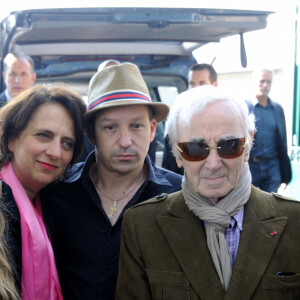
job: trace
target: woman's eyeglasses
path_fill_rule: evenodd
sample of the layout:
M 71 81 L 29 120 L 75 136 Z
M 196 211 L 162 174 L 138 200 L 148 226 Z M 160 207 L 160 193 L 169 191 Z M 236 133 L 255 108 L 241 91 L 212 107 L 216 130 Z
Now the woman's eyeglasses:
M 221 158 L 232 159 L 241 156 L 247 143 L 246 138 L 238 138 L 234 139 L 224 140 L 219 141 L 216 147 L 210 147 L 202 141 L 188 142 L 177 143 L 177 148 L 184 159 L 190 161 L 200 161 L 206 159 L 209 155 L 210 149 L 216 149 L 218 153 Z

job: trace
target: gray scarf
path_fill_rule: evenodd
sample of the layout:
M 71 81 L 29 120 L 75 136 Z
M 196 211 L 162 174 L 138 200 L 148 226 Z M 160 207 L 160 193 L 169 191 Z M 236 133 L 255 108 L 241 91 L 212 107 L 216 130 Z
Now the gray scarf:
M 250 174 L 248 163 L 245 163 L 243 171 L 238 181 L 237 186 L 224 197 L 215 205 L 206 197 L 204 197 L 195 192 L 188 182 L 185 176 L 182 183 L 183 195 L 187 206 L 197 217 L 206 222 L 206 226 L 207 244 L 210 251 L 213 262 L 222 284 L 225 290 L 227 290 L 232 272 L 231 265 L 231 255 L 224 234 L 231 221 L 231 217 L 238 213 L 248 200 L 251 192 L 251 172 Z

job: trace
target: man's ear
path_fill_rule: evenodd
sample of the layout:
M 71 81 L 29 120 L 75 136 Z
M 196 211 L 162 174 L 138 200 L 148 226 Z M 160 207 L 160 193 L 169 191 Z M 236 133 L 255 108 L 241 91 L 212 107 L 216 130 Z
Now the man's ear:
M 181 159 L 176 158 L 176 162 L 178 167 L 180 168 L 183 167 L 183 164 Z
M 216 81 L 215 81 L 211 84 L 216 87 L 218 86 L 218 82 Z
M 249 159 L 249 153 L 245 155 L 244 158 L 244 162 L 247 162 Z M 251 139 L 252 142 L 254 137 L 254 133 L 252 130 L 249 134 Z
M 32 85 L 35 83 L 36 79 L 37 76 L 35 72 L 32 74 L 32 76 L 31 81 L 32 79 Z
M 151 143 L 154 139 L 156 134 L 157 123 L 155 119 L 153 118 L 150 122 L 150 141 Z
M 249 159 L 249 154 L 250 153 L 244 155 L 244 162 L 247 162 Z
M 6 79 L 6 75 L 4 70 L 2 73 L 2 77 L 5 84 L 7 85 Z
M 87 135 L 89 140 L 91 143 L 92 144 L 95 146 L 96 142 L 95 141 L 94 131 L 91 126 L 88 126 L 88 128 L 86 130 Z
M 10 142 L 9 140 L 8 147 L 8 148 L 10 152 L 14 152 L 15 150 L 15 140 L 11 140 Z
M 251 141 L 253 141 L 254 136 L 254 132 L 252 131 L 251 130 L 250 135 Z

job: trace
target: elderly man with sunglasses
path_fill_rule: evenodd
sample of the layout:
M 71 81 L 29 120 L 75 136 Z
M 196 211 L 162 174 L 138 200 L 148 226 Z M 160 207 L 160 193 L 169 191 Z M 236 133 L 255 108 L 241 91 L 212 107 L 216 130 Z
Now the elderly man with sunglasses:
M 266 299 L 295 299 L 300 297 L 300 218 L 300 202 L 274 194 L 266 193 L 252 186 L 248 162 L 254 128 L 254 116 L 248 113 L 245 103 L 236 101 L 223 94 L 219 89 L 212 86 L 205 86 L 189 90 L 181 94 L 172 109 L 167 124 L 178 165 L 184 167 L 185 173 L 181 191 L 168 195 L 159 195 L 130 209 L 125 213 L 122 228 L 122 238 L 116 299 L 170 299 L 174 300 L 197 299 L 215 300 Z

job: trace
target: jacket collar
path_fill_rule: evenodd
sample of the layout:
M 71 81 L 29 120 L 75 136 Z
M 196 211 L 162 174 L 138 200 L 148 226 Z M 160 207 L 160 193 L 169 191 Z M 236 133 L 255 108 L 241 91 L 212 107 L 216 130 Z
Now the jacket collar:
M 250 101 L 250 103 L 253 107 L 259 103 L 256 97 L 255 96 L 253 97 L 249 100 L 247 100 L 248 104 Z M 268 97 L 268 104 L 273 107 L 274 106 L 274 102 Z
M 78 163 L 64 173 L 65 182 L 67 183 L 71 183 L 76 181 L 82 178 L 83 182 L 87 182 L 89 177 L 88 175 L 92 164 L 96 161 L 95 155 L 95 151 L 94 151 L 90 153 L 85 162 Z M 145 161 L 149 171 L 147 180 L 151 181 L 158 185 L 163 185 L 172 186 L 171 182 L 160 172 L 157 172 L 158 169 L 162 169 L 153 164 L 150 158 L 147 154 Z
M 287 222 L 287 218 L 277 218 L 273 207 L 271 203 L 271 195 L 263 192 L 252 186 L 249 200 L 245 206 L 245 211 L 243 227 L 238 252 L 229 286 L 226 295 L 224 291 L 214 267 L 206 242 L 206 237 L 203 223 L 187 209 L 181 191 L 174 198 L 168 209 L 170 217 L 157 216 L 158 223 L 169 244 L 178 260 L 184 272 L 201 299 L 238 299 L 242 289 L 244 298 L 250 299 L 258 285 L 266 269 Z M 205 278 L 205 282 L 201 281 L 201 278 Z M 187 256 L 187 248 L 189 252 Z
M 156 166 L 152 163 L 151 158 L 147 154 L 145 161 L 145 162 L 148 167 L 149 173 L 148 171 L 148 176 L 147 180 L 151 181 L 156 184 L 159 185 L 163 185 L 172 186 L 172 185 L 168 179 L 164 176 L 163 172 L 158 172 L 158 170 L 162 170 L 162 168 Z

